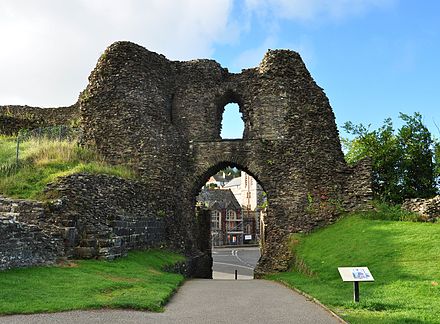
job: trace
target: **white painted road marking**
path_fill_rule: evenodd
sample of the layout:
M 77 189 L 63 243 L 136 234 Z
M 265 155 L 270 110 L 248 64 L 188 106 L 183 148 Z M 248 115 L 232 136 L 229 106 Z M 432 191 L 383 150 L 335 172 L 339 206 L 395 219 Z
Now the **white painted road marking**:
M 245 266 L 233 264 L 220 262 L 213 262 L 213 264 L 226 265 L 234 267 L 244 268 L 247 269 L 254 270 L 254 268 L 252 267 Z

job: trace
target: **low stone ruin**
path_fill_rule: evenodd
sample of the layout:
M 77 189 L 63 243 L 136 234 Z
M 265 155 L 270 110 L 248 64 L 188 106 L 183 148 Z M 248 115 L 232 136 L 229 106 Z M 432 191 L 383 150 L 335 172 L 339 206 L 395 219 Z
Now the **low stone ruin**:
M 429 199 L 418 198 L 412 199 L 408 199 L 402 204 L 402 208 L 406 210 L 420 214 L 420 219 L 424 221 L 430 222 L 434 222 L 440 219 L 440 194 L 434 197 Z

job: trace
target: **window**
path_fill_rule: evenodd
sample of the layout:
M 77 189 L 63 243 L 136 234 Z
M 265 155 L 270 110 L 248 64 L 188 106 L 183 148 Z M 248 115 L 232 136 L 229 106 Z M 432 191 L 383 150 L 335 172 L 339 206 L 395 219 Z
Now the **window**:
M 232 210 L 228 210 L 227 212 L 226 219 L 229 221 L 233 221 L 237 220 L 237 216 L 236 212 Z
M 242 118 L 242 114 L 240 112 L 238 104 L 234 103 L 230 103 L 224 106 L 224 112 L 222 118 L 221 133 L 220 135 L 222 139 L 239 139 L 243 138 L 244 127 L 244 123 Z
M 214 230 L 220 230 L 221 228 L 221 215 L 220 211 L 216 210 L 212 210 L 211 213 L 211 229 Z

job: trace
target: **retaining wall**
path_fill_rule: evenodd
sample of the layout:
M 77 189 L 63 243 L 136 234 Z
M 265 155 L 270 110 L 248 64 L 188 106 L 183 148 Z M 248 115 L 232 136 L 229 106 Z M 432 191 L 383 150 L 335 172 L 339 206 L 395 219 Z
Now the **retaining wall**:
M 103 175 L 74 174 L 48 186 L 46 195 L 52 199 L 47 202 L 42 202 L 4 198 L 0 198 L 0 270 L 11 268 L 54 263 L 58 258 L 89 258 L 112 259 L 125 254 L 130 250 L 160 247 L 167 244 L 165 214 L 159 214 L 150 206 L 151 198 L 147 193 L 147 188 L 142 184 L 113 176 Z

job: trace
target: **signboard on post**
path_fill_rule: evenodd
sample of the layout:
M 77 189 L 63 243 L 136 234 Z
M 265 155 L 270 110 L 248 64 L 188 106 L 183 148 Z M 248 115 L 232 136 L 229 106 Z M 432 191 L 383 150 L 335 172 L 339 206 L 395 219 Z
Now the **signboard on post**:
M 353 282 L 358 281 L 374 281 L 374 279 L 370 271 L 367 267 L 338 267 L 338 270 L 343 281 Z
M 359 282 L 364 281 L 364 282 L 375 281 L 370 271 L 367 267 L 338 267 L 338 270 L 343 281 L 346 282 L 354 282 L 354 301 L 359 303 Z
M 252 240 L 252 235 L 245 235 L 245 240 Z

